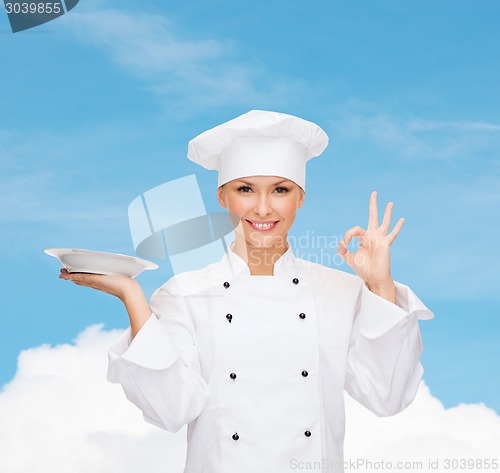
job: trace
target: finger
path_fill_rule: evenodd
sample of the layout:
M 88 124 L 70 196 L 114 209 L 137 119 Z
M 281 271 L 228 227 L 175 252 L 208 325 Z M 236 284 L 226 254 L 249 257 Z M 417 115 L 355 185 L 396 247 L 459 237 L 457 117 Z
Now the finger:
M 352 266 L 354 259 L 355 255 L 347 250 L 347 248 L 343 240 L 339 242 L 338 252 L 337 250 L 338 253 L 346 263 L 350 266 Z
M 74 273 L 68 273 L 64 278 L 64 279 L 74 281 L 72 282 L 78 283 L 81 285 L 90 285 L 94 280 L 95 282 L 95 274 L 87 273 L 76 272 Z
M 95 275 L 90 273 L 84 273 L 76 272 L 74 273 L 73 273 L 75 278 L 82 282 L 89 282 L 93 279 Z
M 369 211 L 368 229 L 378 228 L 378 213 L 376 200 L 377 196 L 377 191 L 373 191 L 370 197 L 369 210 Z
M 388 236 L 389 242 L 391 245 L 399 233 L 403 225 L 405 220 L 404 218 L 400 218 L 396 224 L 394 228 L 390 234 Z
M 353 236 L 357 236 L 358 238 L 363 237 L 366 232 L 364 229 L 359 226 L 355 226 L 350 229 L 345 233 L 343 241 L 344 241 L 346 245 L 350 242 Z
M 389 202 L 386 207 L 384 214 L 382 223 L 380 227 L 384 235 L 388 232 L 390 226 L 390 222 L 392 213 L 393 206 L 393 202 Z
M 59 278 L 67 280 L 71 278 L 72 273 L 68 273 L 70 272 L 65 268 L 61 268 L 60 271 Z

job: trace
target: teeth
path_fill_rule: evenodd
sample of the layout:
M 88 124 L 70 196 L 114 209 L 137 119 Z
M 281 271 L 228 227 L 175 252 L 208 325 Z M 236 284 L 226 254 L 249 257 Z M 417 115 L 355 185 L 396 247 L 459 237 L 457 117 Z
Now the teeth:
M 265 224 L 255 223 L 251 223 L 258 228 L 268 228 L 274 225 L 274 223 Z

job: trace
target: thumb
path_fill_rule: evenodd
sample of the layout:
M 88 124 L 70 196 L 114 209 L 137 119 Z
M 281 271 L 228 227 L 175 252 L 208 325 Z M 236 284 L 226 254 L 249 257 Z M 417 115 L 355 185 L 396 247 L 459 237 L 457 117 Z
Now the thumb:
M 354 259 L 354 255 L 348 251 L 345 243 L 342 239 L 339 244 L 338 250 L 337 252 L 348 265 L 352 267 L 352 266 Z

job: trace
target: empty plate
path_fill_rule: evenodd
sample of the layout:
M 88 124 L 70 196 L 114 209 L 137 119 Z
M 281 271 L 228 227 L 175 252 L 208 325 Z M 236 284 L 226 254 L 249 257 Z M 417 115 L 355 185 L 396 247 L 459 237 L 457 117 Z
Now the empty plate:
M 152 262 L 135 257 L 119 254 L 82 249 L 60 248 L 51 248 L 43 250 L 46 254 L 58 258 L 64 267 L 71 273 L 77 272 L 101 274 L 112 275 L 120 275 L 129 276 L 133 278 L 137 276 L 143 271 L 156 269 L 160 266 Z

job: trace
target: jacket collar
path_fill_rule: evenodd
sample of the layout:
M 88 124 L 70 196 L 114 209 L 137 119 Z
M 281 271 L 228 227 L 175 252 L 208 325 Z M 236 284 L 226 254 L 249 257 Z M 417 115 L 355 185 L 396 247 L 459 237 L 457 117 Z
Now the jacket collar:
M 223 264 L 229 267 L 231 272 L 235 275 L 241 274 L 247 276 L 251 276 L 249 267 L 243 259 L 233 251 L 235 241 L 233 240 L 228 247 L 222 259 Z M 274 265 L 273 275 L 277 276 L 289 274 L 293 267 L 296 259 L 290 244 L 284 254 L 280 256 Z

